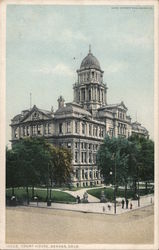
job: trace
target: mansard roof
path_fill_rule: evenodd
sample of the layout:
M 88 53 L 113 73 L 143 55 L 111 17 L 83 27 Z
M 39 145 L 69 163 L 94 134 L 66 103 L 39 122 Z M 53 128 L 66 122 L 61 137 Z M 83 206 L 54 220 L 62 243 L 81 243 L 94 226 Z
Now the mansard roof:
M 82 108 L 82 106 L 74 102 L 69 102 L 71 103 L 66 103 L 66 106 L 60 108 L 55 112 L 55 116 L 58 115 L 62 114 L 60 115 L 62 115 L 66 113 L 76 113 L 90 117 L 88 116 L 92 116 L 90 112 Z
M 48 119 L 53 118 L 53 113 L 50 111 L 37 108 L 37 107 L 35 104 L 31 110 L 27 109 L 29 110 L 24 110 L 21 112 L 22 113 L 17 115 L 12 119 L 12 123 L 16 123 L 25 121 L 34 111 L 36 111 L 46 116 Z
M 122 100 L 121 103 L 114 104 L 110 104 L 105 106 L 106 109 L 110 109 L 123 107 L 126 111 L 127 109 L 127 108 Z
M 142 123 L 140 123 L 136 121 L 132 123 L 132 130 L 137 131 L 141 132 L 140 131 L 143 133 L 147 134 L 148 132 L 148 130 L 144 127 L 140 124 Z

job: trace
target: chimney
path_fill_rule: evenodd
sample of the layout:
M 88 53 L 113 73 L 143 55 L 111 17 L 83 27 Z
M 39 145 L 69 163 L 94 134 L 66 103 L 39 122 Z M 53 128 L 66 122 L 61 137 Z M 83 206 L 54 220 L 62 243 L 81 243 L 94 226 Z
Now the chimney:
M 61 96 L 60 96 L 57 101 L 58 101 L 58 108 L 60 108 L 64 107 L 64 103 L 65 101 L 63 97 Z

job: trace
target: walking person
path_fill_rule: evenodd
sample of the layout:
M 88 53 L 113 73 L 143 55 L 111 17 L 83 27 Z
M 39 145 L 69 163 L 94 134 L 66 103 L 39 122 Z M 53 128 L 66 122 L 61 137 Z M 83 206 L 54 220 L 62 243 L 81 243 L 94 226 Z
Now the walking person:
M 111 211 L 111 205 L 112 204 L 108 203 L 108 210 Z
M 130 203 L 130 209 L 132 209 L 132 203 Z
M 127 198 L 126 201 L 126 209 L 128 209 L 129 200 Z
M 124 199 L 122 199 L 122 209 L 124 209 L 124 205 L 125 203 Z

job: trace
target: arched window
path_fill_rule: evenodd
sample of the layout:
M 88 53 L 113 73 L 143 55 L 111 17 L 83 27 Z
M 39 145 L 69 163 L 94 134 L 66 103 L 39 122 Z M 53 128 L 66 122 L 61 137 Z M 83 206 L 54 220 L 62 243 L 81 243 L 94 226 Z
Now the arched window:
M 91 90 L 89 90 L 89 102 L 91 99 Z

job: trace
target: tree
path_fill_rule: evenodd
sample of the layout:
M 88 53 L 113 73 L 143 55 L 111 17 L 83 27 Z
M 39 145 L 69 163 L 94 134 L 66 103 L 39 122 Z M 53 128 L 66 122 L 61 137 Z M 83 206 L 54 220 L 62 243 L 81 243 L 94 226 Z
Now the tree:
M 137 161 L 136 157 L 137 151 L 137 149 L 134 143 L 129 141 L 125 138 L 120 137 L 118 138 L 114 138 L 116 137 L 111 138 L 107 135 L 106 137 L 103 144 L 101 145 L 97 155 L 97 163 L 104 177 L 105 183 L 112 183 L 117 185 L 115 186 L 124 185 L 125 185 L 125 198 L 127 195 L 127 185 L 130 178 L 134 180 L 136 171 Z M 109 174 L 112 173 L 112 175 Z
M 61 186 L 62 184 L 66 184 L 70 183 L 71 179 L 71 174 L 73 173 L 72 162 L 72 154 L 70 150 L 66 148 L 60 147 L 56 147 L 52 145 L 50 145 L 50 153 L 51 157 L 50 166 L 50 179 L 52 184 L 54 182 L 55 185 L 57 185 Z
M 32 195 L 34 198 L 34 188 L 35 186 L 44 184 L 47 188 L 54 183 L 58 185 L 65 184 L 70 182 L 72 170 L 72 165 L 71 163 L 72 159 L 72 155 L 70 150 L 63 148 L 56 147 L 46 141 L 42 138 L 29 138 L 20 140 L 15 144 L 11 150 L 6 152 L 7 164 L 7 187 L 13 187 L 14 192 L 14 187 L 21 186 L 26 187 L 27 195 L 27 199 L 29 203 L 29 192 L 28 188 L 32 186 Z
M 138 151 L 137 159 L 138 163 L 138 178 L 140 178 L 140 180 L 145 182 L 145 187 L 147 192 L 147 183 L 150 181 L 154 181 L 154 143 L 152 140 L 142 137 L 135 135 L 136 136 L 131 136 L 129 140 L 133 142 L 137 145 Z
M 17 161 L 17 154 L 12 150 L 10 150 L 6 149 L 6 184 L 7 188 L 12 188 L 12 196 L 14 196 L 14 188 L 19 185 L 18 171 L 18 167 L 16 163 Z

